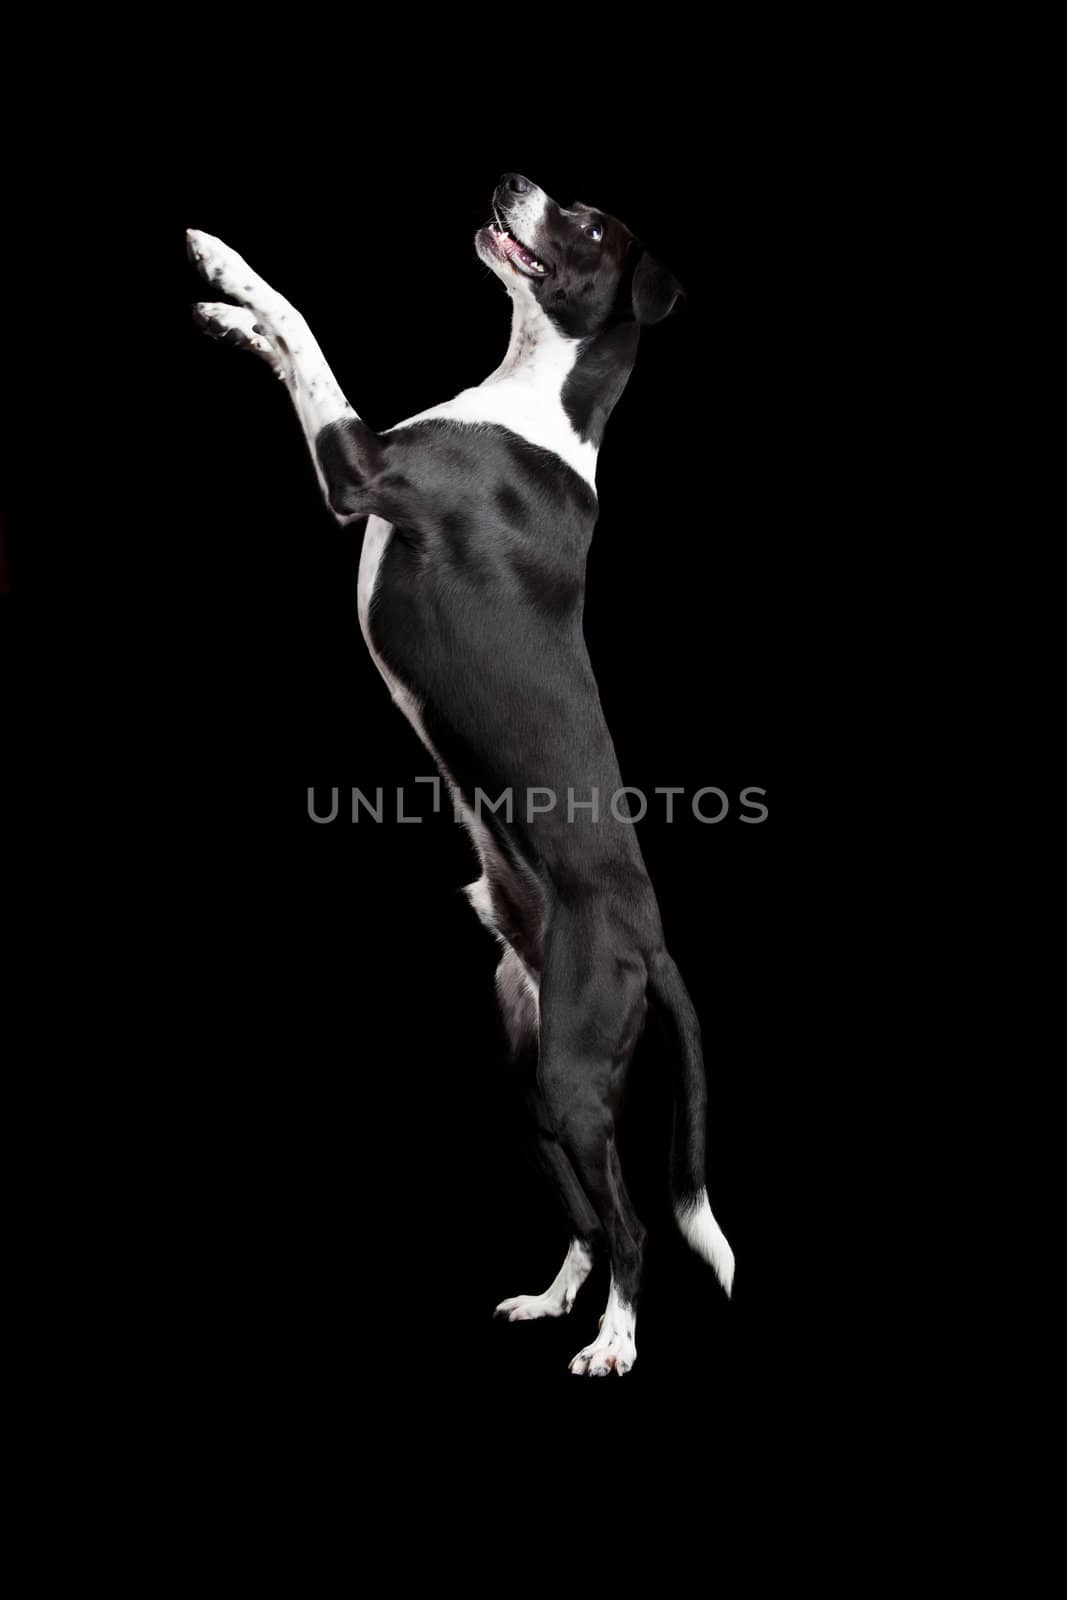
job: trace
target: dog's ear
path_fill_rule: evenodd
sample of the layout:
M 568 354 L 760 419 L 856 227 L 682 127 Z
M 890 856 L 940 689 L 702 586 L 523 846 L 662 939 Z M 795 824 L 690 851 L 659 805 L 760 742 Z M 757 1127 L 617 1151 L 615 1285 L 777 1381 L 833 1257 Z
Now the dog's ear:
M 653 259 L 642 246 L 632 277 L 632 304 L 634 317 L 638 324 L 644 325 L 655 324 L 666 318 L 683 292 L 682 287 L 668 269 Z

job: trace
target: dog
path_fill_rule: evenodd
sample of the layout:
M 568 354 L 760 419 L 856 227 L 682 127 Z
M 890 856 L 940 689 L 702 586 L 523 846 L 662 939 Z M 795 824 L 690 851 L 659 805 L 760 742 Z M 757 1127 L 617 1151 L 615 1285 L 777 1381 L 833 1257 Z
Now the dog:
M 731 1294 L 735 1257 L 711 1210 L 705 1180 L 706 1085 L 697 1015 L 678 968 L 665 947 L 660 914 L 631 821 L 597 806 L 623 787 L 581 628 L 585 564 L 597 517 L 596 462 L 608 420 L 634 368 L 641 330 L 667 318 L 682 291 L 676 279 L 618 219 L 584 203 L 565 209 L 523 175 L 510 173 L 493 190 L 490 220 L 475 234 L 475 254 L 503 284 L 511 300 L 511 334 L 504 360 L 482 384 L 377 433 L 348 404 L 303 316 L 221 241 L 197 230 L 187 233 L 190 256 L 215 290 L 237 303 L 203 302 L 194 311 L 205 332 L 253 351 L 283 380 L 299 416 L 327 507 L 341 525 L 366 518 L 356 606 L 366 644 L 395 701 L 433 756 L 469 830 L 482 872 L 466 892 L 475 912 L 503 947 L 495 984 L 511 1055 L 535 1120 L 539 1154 L 568 1211 L 572 1239 L 559 1273 L 544 1293 L 504 1299 L 495 1312 L 513 1322 L 568 1315 L 599 1251 L 610 1256 L 610 1293 L 598 1334 L 569 1364 L 574 1375 L 625 1375 L 633 1368 L 645 1232 L 626 1191 L 614 1133 L 626 1075 L 651 1000 L 666 1017 L 678 1068 L 671 1174 L 674 1211 L 683 1235 Z M 521 799 L 503 813 L 480 802 L 504 791 Z

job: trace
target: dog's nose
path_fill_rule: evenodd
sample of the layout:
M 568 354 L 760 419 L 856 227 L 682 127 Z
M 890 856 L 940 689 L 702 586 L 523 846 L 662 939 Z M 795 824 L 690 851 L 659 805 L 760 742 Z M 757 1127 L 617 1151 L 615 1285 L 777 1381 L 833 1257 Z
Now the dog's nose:
M 521 175 L 516 173 L 506 173 L 501 178 L 499 187 L 517 195 L 522 195 L 528 193 L 532 187 L 531 183 Z

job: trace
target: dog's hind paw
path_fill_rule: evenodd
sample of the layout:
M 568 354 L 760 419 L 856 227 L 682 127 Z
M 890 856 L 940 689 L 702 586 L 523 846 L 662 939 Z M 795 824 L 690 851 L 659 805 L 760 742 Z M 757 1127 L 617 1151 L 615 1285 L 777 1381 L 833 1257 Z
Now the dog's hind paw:
M 496 1306 L 494 1317 L 506 1317 L 509 1322 L 555 1318 L 569 1314 L 574 1303 L 574 1293 L 567 1295 L 546 1293 L 538 1296 L 520 1296 L 507 1299 Z
M 577 1354 L 568 1365 L 573 1375 L 607 1376 L 613 1371 L 621 1377 L 631 1370 L 636 1360 L 635 1317 L 632 1305 L 623 1301 L 617 1291 L 613 1280 L 607 1308 L 600 1322 L 600 1330 L 596 1339 Z
M 607 1376 L 613 1371 L 621 1377 L 631 1370 L 636 1360 L 635 1342 L 632 1335 L 620 1332 L 605 1338 L 603 1333 L 591 1344 L 579 1352 L 569 1364 L 569 1371 L 575 1375 Z

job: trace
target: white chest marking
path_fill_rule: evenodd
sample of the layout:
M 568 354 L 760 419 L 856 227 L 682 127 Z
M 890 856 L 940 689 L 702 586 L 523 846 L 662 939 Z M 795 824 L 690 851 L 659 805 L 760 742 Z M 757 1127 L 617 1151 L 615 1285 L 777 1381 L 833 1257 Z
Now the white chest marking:
M 583 441 L 573 426 L 562 404 L 562 388 L 577 359 L 579 342 L 561 335 L 535 302 L 519 290 L 512 293 L 513 315 L 509 348 L 502 363 L 484 382 L 385 430 L 386 434 L 417 422 L 440 418 L 468 424 L 492 424 L 504 426 L 533 444 L 557 454 L 595 491 L 597 448 L 589 441 Z
M 506 428 L 528 441 L 557 455 L 595 491 L 596 450 L 591 442 L 581 440 L 571 424 L 557 395 L 550 402 L 542 390 L 522 379 L 487 381 L 384 431 L 388 433 L 418 422 L 439 418 L 467 424 L 495 424 Z

